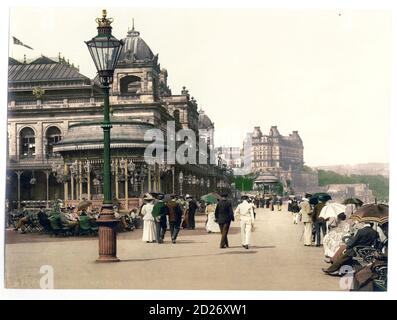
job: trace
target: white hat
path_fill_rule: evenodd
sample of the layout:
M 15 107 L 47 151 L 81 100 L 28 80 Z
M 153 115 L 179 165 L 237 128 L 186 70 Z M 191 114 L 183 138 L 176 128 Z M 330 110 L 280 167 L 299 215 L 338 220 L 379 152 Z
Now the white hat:
M 150 200 L 148 201 L 153 200 L 154 200 L 154 198 L 151 194 L 147 193 L 145 194 L 143 199 L 146 200 Z
M 188 194 L 186 194 L 185 198 L 190 198 L 192 197 Z

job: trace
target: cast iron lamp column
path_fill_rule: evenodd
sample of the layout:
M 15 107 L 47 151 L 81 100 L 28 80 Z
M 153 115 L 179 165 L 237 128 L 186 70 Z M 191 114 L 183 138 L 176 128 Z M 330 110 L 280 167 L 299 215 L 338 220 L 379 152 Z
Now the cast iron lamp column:
M 111 31 L 112 18 L 106 18 L 107 13 L 105 9 L 102 12 L 102 18 L 96 18 L 98 34 L 98 35 L 91 40 L 87 41 L 86 43 L 97 69 L 100 81 L 103 87 L 104 93 L 104 120 L 102 124 L 104 139 L 103 168 L 103 190 L 104 198 L 99 219 L 97 221 L 99 225 L 99 256 L 96 262 L 116 262 L 120 260 L 117 257 L 117 241 L 115 228 L 119 222 L 114 215 L 112 202 L 111 181 L 110 131 L 112 127 L 109 114 L 109 90 L 110 86 L 113 81 L 113 74 L 122 48 L 124 43 L 112 36 Z

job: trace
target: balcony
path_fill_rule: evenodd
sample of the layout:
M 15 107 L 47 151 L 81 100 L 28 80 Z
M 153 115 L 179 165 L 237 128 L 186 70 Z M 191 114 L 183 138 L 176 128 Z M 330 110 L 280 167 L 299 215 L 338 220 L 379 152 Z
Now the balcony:
M 51 168 L 53 163 L 60 164 L 64 163 L 63 162 L 63 158 L 59 156 L 55 156 L 57 157 L 40 158 L 36 157 L 27 157 L 18 159 L 15 157 L 10 157 L 7 162 L 7 168 L 10 169 L 18 170 L 29 169 L 49 169 Z
M 100 107 L 103 103 L 103 98 L 96 98 L 76 97 L 78 98 L 62 99 L 57 99 L 33 100 L 29 99 L 16 101 L 15 100 L 9 101 L 8 105 L 8 109 L 14 111 L 21 110 L 44 109 L 69 108 L 92 107 Z

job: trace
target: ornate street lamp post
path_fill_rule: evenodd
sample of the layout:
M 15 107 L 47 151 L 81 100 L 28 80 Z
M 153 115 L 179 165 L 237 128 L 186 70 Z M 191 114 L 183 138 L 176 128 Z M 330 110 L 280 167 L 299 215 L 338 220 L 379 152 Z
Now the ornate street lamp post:
M 113 81 L 113 74 L 119 58 L 120 53 L 124 43 L 120 40 L 116 39 L 111 33 L 112 29 L 111 25 L 113 18 L 107 18 L 107 13 L 104 9 L 102 12 L 102 18 L 96 18 L 98 34 L 98 35 L 89 41 L 85 42 L 88 48 L 96 67 L 104 92 L 104 120 L 102 125 L 104 136 L 104 151 L 103 158 L 104 162 L 103 171 L 103 178 L 104 198 L 100 216 L 98 220 L 99 228 L 99 253 L 98 262 L 112 262 L 119 261 L 116 255 L 116 236 L 115 227 L 119 222 L 114 216 L 112 204 L 110 157 L 110 131 L 112 127 L 109 114 L 109 91 L 110 85 Z
M 179 173 L 179 179 L 178 177 L 180 190 L 180 195 L 183 195 L 183 184 L 184 178 L 183 173 L 181 170 Z

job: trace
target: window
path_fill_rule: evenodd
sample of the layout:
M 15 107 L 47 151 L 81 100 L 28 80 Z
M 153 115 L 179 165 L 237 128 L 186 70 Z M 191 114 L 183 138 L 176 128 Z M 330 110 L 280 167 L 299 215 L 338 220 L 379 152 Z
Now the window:
M 52 157 L 56 156 L 53 151 L 53 145 L 62 139 L 62 137 L 60 129 L 57 127 L 49 127 L 46 132 L 46 138 L 47 142 L 46 149 L 46 153 L 47 157 Z
M 135 95 L 139 93 L 140 93 L 141 83 L 141 78 L 140 78 L 136 76 L 125 76 L 127 77 L 123 77 L 120 81 L 120 92 L 121 94 L 130 95 Z
M 23 157 L 35 157 L 35 134 L 32 128 L 26 127 L 21 130 L 20 135 L 20 142 L 21 140 L 20 149 L 20 156 Z
M 178 110 L 174 110 L 173 114 L 175 121 L 179 123 L 180 121 L 180 111 Z

